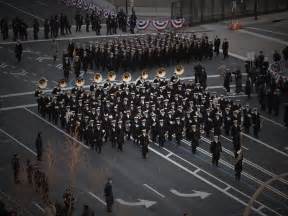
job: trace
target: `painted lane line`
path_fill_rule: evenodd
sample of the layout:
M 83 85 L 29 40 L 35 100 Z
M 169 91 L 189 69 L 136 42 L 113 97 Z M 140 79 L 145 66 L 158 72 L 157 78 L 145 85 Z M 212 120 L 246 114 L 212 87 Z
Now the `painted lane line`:
M 37 153 L 28 147 L 24 144 L 22 143 L 11 135 L 2 129 L 0 127 L 0 132 L 1 132 L 17 143 L 18 145 L 24 148 L 31 153 L 36 156 L 37 154 Z
M 92 192 L 88 192 L 88 194 L 97 200 L 102 204 L 106 206 L 106 202 L 105 202 L 100 198 L 93 193 Z
M 40 116 L 27 108 L 23 107 L 25 108 L 22 108 L 37 118 L 41 120 L 49 125 L 61 133 L 65 135 L 75 142 L 79 144 L 85 148 L 88 149 L 89 149 L 91 148 L 85 145 L 81 142 L 75 138 L 71 136 L 71 135 L 60 129 L 56 126 L 50 122 Z
M 200 169 L 196 169 L 194 172 L 195 174 L 199 172 L 200 171 L 202 170 Z
M 227 191 L 232 188 L 229 186 L 227 187 L 223 190 Z
M 242 135 L 262 145 L 282 155 L 286 157 L 288 157 L 288 154 L 274 147 L 269 145 L 269 144 L 264 143 L 264 142 L 249 135 L 242 132 L 241 133 Z
M 43 208 L 36 202 L 32 202 L 34 206 L 36 206 L 40 211 L 44 213 L 45 212 L 44 208 Z
M 0 112 L 3 111 L 15 110 L 16 109 L 29 108 L 38 106 L 38 104 L 24 104 L 26 105 L 22 105 L 10 107 L 6 107 L 0 108 Z
M 34 18 L 39 19 L 39 20 L 44 21 L 44 20 L 43 18 L 33 14 L 29 12 L 19 8 L 9 3 L 2 1 L 0 1 L 0 3 L 4 4 L 21 12 Z
M 241 29 L 237 31 L 245 34 L 247 34 L 260 38 L 272 41 L 277 43 L 282 44 L 287 46 L 288 45 L 288 41 L 286 41 L 276 38 L 270 36 L 266 36 L 261 34 L 249 31 Z
M 262 115 L 260 115 L 261 118 L 272 123 L 285 129 L 287 129 L 287 127 L 286 127 L 282 124 L 271 119 Z
M 171 153 L 169 153 L 165 156 L 168 158 L 174 154 L 170 152 Z
M 169 158 L 166 158 L 163 154 L 159 152 L 155 149 L 150 146 L 149 145 L 149 150 L 173 164 L 181 169 L 197 178 L 202 181 L 221 192 L 231 198 L 245 206 L 249 205 L 246 202 L 230 193 L 229 192 L 224 190 L 203 177 L 178 163 L 173 160 Z M 183 158 L 173 153 L 174 156 L 180 159 L 188 164 L 196 167 L 202 171 L 200 172 L 202 172 L 211 177 L 217 180 L 222 183 L 228 187 L 228 186 L 232 188 L 240 194 L 250 199 L 251 197 L 248 195 L 237 189 L 225 182 L 221 180 L 213 175 L 190 162 Z M 281 216 L 281 214 L 259 202 L 260 201 L 255 201 L 259 204 L 264 206 L 269 210 L 277 215 Z M 252 207 L 252 210 L 263 216 L 267 216 L 266 214 L 262 212 L 257 210 L 256 208 Z M 166 150 L 170 152 L 168 149 L 164 148 Z
M 270 190 L 276 194 L 286 199 L 288 199 L 288 196 L 277 189 L 273 187 L 268 185 L 266 188 Z M 242 172 L 242 175 L 255 182 L 259 184 L 260 185 L 262 185 L 264 182 L 245 172 Z M 220 159 L 219 162 L 231 169 L 234 170 L 234 166 L 227 162 L 222 159 Z M 197 149 L 202 153 L 210 158 L 212 158 L 212 154 L 203 149 L 199 147 Z M 189 141 L 184 140 L 184 144 L 185 143 L 190 146 L 188 142 Z M 205 142 L 208 142 L 206 141 L 202 140 Z
M 282 32 L 274 31 L 269 30 L 260 28 L 250 27 L 245 27 L 245 29 L 249 29 L 256 30 L 260 31 L 265 32 L 276 34 L 286 36 L 288 36 L 288 34 Z
M 142 185 L 155 193 L 162 198 L 165 198 L 165 196 L 159 192 L 158 191 L 147 184 L 144 184 Z

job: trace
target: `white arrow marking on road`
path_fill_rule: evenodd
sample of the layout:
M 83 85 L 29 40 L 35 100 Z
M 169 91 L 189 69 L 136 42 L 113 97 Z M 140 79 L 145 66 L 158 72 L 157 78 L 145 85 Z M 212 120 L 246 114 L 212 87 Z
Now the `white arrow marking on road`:
M 157 203 L 156 201 L 152 201 L 141 199 L 137 199 L 140 201 L 138 202 L 129 202 L 125 201 L 122 199 L 116 199 L 117 202 L 123 205 L 132 206 L 146 206 L 144 207 L 149 208 Z
M 21 72 L 15 73 L 10 73 L 11 75 L 20 76 L 25 76 L 29 73 L 23 69 L 22 68 Z
M 4 63 L 1 63 L 0 68 L 4 68 L 3 69 L 7 67 L 8 67 L 8 65 Z
M 53 58 L 51 57 L 39 57 L 35 59 L 39 62 L 43 62 L 43 60 L 53 60 Z
M 187 194 L 181 193 L 174 189 L 170 189 L 170 192 L 177 196 L 189 198 L 196 197 L 201 197 L 199 198 L 204 199 L 211 195 L 210 193 L 200 191 L 192 190 L 195 192 L 191 194 Z
M 57 66 L 56 64 L 56 68 L 60 69 L 61 71 L 63 67 L 63 65 L 62 64 L 58 64 Z

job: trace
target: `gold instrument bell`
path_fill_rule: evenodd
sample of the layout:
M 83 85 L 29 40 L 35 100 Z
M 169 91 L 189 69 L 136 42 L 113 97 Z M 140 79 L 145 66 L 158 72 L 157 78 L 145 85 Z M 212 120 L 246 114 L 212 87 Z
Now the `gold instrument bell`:
M 113 81 L 117 80 L 116 79 L 116 73 L 113 71 L 109 71 L 108 74 L 108 78 L 107 79 L 112 82 Z
M 79 78 L 75 81 L 77 82 L 75 83 L 77 87 L 81 87 L 85 84 L 85 80 L 83 78 Z
M 185 70 L 183 69 L 185 68 L 181 65 L 176 65 L 175 69 L 175 73 L 178 77 L 179 76 L 183 75 Z
M 38 88 L 43 89 L 47 88 L 48 82 L 48 80 L 44 77 L 43 77 L 37 82 Z
M 58 84 L 61 89 L 67 87 L 67 81 L 64 79 L 60 79 L 62 80 L 59 80 Z
M 166 72 L 167 73 L 165 68 L 161 67 L 162 68 L 157 69 L 156 74 L 156 76 L 160 78 L 164 78 L 166 76 Z
M 147 69 L 144 69 L 141 74 L 141 79 L 143 80 L 147 80 L 149 76 L 149 73 Z
M 95 73 L 94 78 L 94 82 L 98 83 L 102 82 L 102 75 L 99 73 Z
M 131 81 L 132 77 L 130 73 L 129 72 L 125 72 L 122 77 L 122 80 L 127 83 Z

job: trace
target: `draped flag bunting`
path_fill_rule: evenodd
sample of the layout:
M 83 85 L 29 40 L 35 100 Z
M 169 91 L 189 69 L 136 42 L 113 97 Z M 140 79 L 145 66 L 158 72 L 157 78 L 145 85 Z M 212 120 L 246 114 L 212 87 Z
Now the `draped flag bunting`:
M 163 30 L 168 26 L 169 22 L 169 20 L 162 21 L 158 20 L 154 20 L 153 19 L 152 24 L 157 30 Z
M 179 29 L 177 28 L 182 28 L 184 24 L 185 20 L 186 19 L 182 18 L 180 19 L 173 19 L 171 20 L 171 24 L 174 28 Z
M 137 23 L 137 28 L 140 30 L 144 30 L 149 26 L 150 22 L 149 20 L 138 20 Z

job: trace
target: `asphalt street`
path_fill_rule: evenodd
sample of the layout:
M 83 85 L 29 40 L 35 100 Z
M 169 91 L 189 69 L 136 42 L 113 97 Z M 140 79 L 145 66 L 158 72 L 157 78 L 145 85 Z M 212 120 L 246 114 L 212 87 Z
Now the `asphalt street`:
M 45 206 L 40 197 L 27 183 L 24 168 L 25 161 L 29 159 L 47 173 L 50 187 L 50 197 L 61 202 L 63 193 L 68 185 L 72 185 L 76 198 L 75 216 L 80 214 L 83 204 L 87 204 L 95 211 L 95 215 L 106 215 L 103 191 L 107 178 L 112 177 L 115 200 L 114 211 L 111 215 L 124 216 L 132 215 L 147 216 L 165 215 L 177 216 L 187 212 L 191 215 L 208 216 L 212 214 L 222 216 L 240 216 L 255 192 L 263 183 L 276 176 L 288 172 L 288 133 L 282 122 L 282 108 L 278 117 L 261 112 L 263 124 L 258 140 L 249 134 L 243 134 L 244 163 L 241 182 L 234 181 L 234 158 L 231 137 L 221 136 L 223 148 L 219 168 L 211 166 L 211 155 L 209 151 L 210 137 L 202 137 L 197 153 L 192 156 L 190 144 L 187 140 L 182 140 L 179 147 L 173 141 L 160 148 L 157 143 L 150 144 L 147 161 L 142 159 L 139 146 L 130 141 L 125 142 L 124 152 L 118 152 L 108 144 L 104 145 L 102 154 L 98 154 L 68 135 L 57 126 L 38 116 L 34 92 L 37 81 L 44 76 L 49 80 L 48 89 L 52 89 L 63 76 L 60 56 L 54 65 L 50 51 L 51 41 L 45 41 L 24 43 L 24 54 L 21 63 L 16 63 L 14 55 L 14 44 L 1 42 L 0 52 L 0 191 L 10 196 L 19 206 L 27 211 L 27 215 L 42 215 Z M 241 68 L 244 74 L 244 62 L 247 52 L 263 50 L 269 58 L 274 49 L 282 49 L 287 41 L 287 21 L 275 23 L 271 21 L 250 23 L 243 30 L 231 33 L 223 23 L 205 25 L 186 31 L 209 30 L 207 34 L 213 38 L 216 34 L 222 38 L 226 37 L 230 42 L 230 58 L 224 61 L 221 56 L 201 62 L 206 69 L 208 76 L 208 91 L 225 94 L 220 71 L 222 67 Z M 288 215 L 288 176 L 271 183 L 253 204 L 252 215 L 268 216 L 273 215 L 283 216 Z M 6 1 L 19 9 L 16 9 L 1 2 L 1 13 L 8 15 L 13 13 L 31 21 L 34 16 L 47 17 L 50 13 L 47 9 L 52 8 L 56 1 L 45 1 L 46 6 L 36 1 L 29 6 L 26 1 Z M 21 185 L 14 185 L 12 180 L 11 157 L 16 153 L 20 156 L 22 164 Z M 39 165 L 36 161 L 34 142 L 38 131 L 43 131 L 44 149 L 44 160 Z M 73 36 L 79 44 L 91 43 L 104 39 L 91 34 L 81 33 Z M 182 78 L 187 81 L 194 78 L 193 68 L 198 62 L 183 63 L 185 72 Z M 237 95 L 231 94 L 231 98 L 254 107 L 258 105 L 255 95 L 249 101 L 245 95 Z M 95 71 L 89 71 L 84 76 L 87 86 L 90 83 Z M 67 46 L 68 40 L 64 38 L 58 41 L 61 51 Z M 157 67 L 150 67 L 150 79 L 154 78 Z M 140 70 L 131 72 L 134 81 L 140 74 Z M 174 66 L 167 68 L 168 77 L 174 72 Z M 121 79 L 122 70 L 117 75 L 117 80 Z M 73 73 L 69 87 L 73 86 Z M 56 8 L 56 13 L 66 8 Z M 103 71 L 104 79 L 108 71 Z

